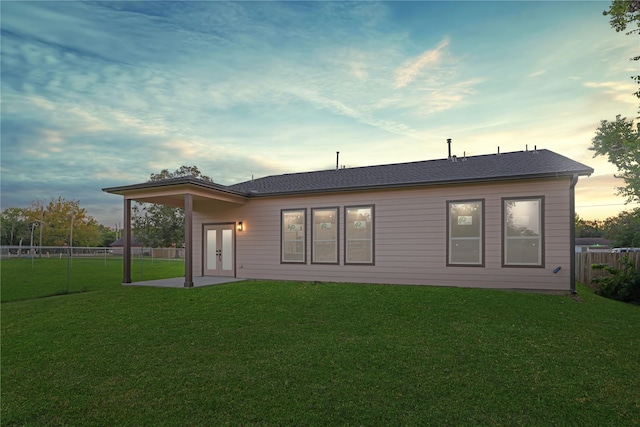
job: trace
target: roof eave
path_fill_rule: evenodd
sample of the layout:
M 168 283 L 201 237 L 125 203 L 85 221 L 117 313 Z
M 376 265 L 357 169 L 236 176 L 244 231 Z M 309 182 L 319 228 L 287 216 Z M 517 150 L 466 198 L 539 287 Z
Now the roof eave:
M 349 192 L 367 190 L 379 190 L 399 188 L 409 188 L 461 184 L 489 182 L 548 178 L 571 177 L 577 174 L 579 176 L 590 176 L 594 171 L 592 168 L 582 170 L 544 173 L 525 175 L 477 178 L 434 181 L 425 181 L 405 183 L 378 184 L 359 186 L 354 186 L 327 188 L 301 190 L 297 190 L 262 193 L 258 192 L 253 192 L 245 193 L 249 198 L 260 197 L 267 197 L 297 195 L 326 193 L 343 192 Z
M 156 181 L 113 187 L 108 187 L 102 188 L 102 191 L 112 194 L 124 195 L 129 192 L 156 188 L 181 186 L 188 185 L 192 185 L 211 190 L 216 190 L 237 196 L 248 197 L 248 193 L 232 189 L 223 185 L 218 184 L 192 178 L 179 178 L 176 179 L 160 181 Z

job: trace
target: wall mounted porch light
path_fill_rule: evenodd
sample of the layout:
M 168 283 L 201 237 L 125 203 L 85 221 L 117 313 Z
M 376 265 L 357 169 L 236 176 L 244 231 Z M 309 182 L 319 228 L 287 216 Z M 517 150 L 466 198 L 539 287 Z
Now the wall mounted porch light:
M 241 221 L 237 223 L 237 231 L 243 231 L 243 222 Z

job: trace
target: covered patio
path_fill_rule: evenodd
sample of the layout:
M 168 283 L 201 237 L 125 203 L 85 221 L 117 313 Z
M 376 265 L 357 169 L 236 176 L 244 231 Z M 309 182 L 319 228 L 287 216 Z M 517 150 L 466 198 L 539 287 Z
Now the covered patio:
M 246 194 L 215 183 L 190 177 L 178 178 L 117 187 L 103 188 L 104 192 L 124 196 L 123 256 L 124 260 L 123 285 L 132 284 L 131 275 L 131 232 L 132 228 L 131 201 L 152 203 L 182 208 L 185 212 L 185 224 L 184 228 L 185 243 L 185 275 L 182 283 L 183 287 L 205 286 L 211 284 L 215 284 L 216 277 L 206 276 L 194 278 L 193 269 L 193 208 L 195 202 L 204 201 L 219 205 L 232 204 L 241 205 L 247 202 Z M 166 284 L 142 285 L 138 281 L 137 286 L 150 286 L 173 287 L 174 279 L 167 279 Z M 220 280 L 231 281 L 229 277 L 221 277 Z

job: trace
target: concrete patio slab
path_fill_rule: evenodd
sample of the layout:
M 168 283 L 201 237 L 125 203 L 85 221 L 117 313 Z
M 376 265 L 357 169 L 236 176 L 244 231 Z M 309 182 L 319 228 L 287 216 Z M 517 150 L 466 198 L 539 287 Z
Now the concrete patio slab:
M 123 283 L 122 286 L 146 286 L 153 287 L 176 288 L 184 288 L 184 277 L 173 278 L 144 281 L 129 283 Z M 245 280 L 228 277 L 221 277 L 201 276 L 199 277 L 193 277 L 193 287 L 201 287 L 235 282 Z

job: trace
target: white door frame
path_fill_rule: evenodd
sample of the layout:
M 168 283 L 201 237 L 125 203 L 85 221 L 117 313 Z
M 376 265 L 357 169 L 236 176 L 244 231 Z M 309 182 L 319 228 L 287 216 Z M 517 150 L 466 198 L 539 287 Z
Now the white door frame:
M 235 277 L 235 223 L 212 223 L 208 224 L 203 224 L 202 243 L 202 276 L 214 276 Z

